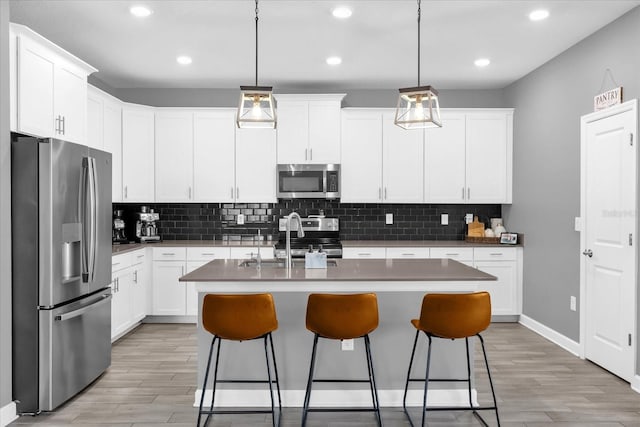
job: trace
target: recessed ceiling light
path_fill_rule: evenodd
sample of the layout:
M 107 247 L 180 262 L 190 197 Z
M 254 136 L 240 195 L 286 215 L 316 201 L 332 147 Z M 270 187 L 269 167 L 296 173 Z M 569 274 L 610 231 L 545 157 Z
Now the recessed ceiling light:
M 474 61 L 474 65 L 477 67 L 481 67 L 479 68 L 485 67 L 489 65 L 491 61 L 487 58 L 479 58 Z
M 184 55 L 182 56 L 178 56 L 176 59 L 177 63 L 178 63 L 181 65 L 188 65 L 192 63 L 192 58 L 188 56 L 184 56 Z
M 332 12 L 333 16 L 337 18 L 344 19 L 349 18 L 352 14 L 352 10 L 347 7 L 341 6 L 333 9 Z
M 326 63 L 329 65 L 333 65 L 334 66 L 338 65 L 342 63 L 342 59 L 339 57 L 335 56 L 331 56 L 326 59 Z
M 132 6 L 130 9 L 130 13 L 133 15 L 137 17 L 148 17 L 152 12 L 150 9 L 144 6 L 140 5 L 135 5 L 137 6 Z
M 549 17 L 549 12 L 548 10 L 540 9 L 541 10 L 536 10 L 530 13 L 528 18 L 532 21 L 540 21 L 545 19 Z

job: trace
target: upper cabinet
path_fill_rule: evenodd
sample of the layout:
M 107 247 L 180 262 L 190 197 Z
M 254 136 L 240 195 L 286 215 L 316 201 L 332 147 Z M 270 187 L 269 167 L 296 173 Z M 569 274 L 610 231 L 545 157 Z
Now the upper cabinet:
M 123 202 L 150 202 L 155 200 L 154 195 L 154 108 L 131 104 L 124 104 L 122 112 L 122 170 Z
M 276 190 L 277 169 L 276 162 L 276 131 L 272 129 L 236 129 L 235 161 L 235 187 L 234 202 L 242 202 L 277 203 Z
M 82 144 L 86 143 L 87 109 L 87 76 L 97 70 L 26 27 L 18 24 L 10 24 L 11 62 L 10 70 L 11 92 L 11 131 L 42 137 L 52 137 Z
M 425 203 L 512 203 L 512 183 L 513 109 L 486 109 L 458 110 L 452 109 L 442 111 L 443 128 L 426 129 L 425 160 Z
M 276 94 L 277 108 L 277 164 L 317 164 L 340 163 L 341 102 L 345 94 L 318 94 L 314 95 L 286 94 Z
M 193 200 L 193 113 L 188 111 L 160 110 L 155 113 L 155 170 L 156 174 L 155 185 L 155 201 L 160 202 L 184 202 Z

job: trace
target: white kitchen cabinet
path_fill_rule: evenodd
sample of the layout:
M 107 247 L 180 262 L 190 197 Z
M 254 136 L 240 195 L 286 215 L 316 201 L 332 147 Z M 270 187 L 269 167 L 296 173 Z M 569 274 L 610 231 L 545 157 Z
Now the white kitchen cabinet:
M 277 202 L 276 193 L 277 165 L 276 154 L 276 131 L 272 129 L 236 129 L 235 187 L 234 202 L 252 202 L 273 203 Z
M 171 316 L 184 315 L 186 308 L 186 302 L 185 298 L 186 294 L 185 285 L 179 282 L 179 278 L 186 274 L 186 266 L 185 261 L 153 261 L 153 297 L 152 314 L 155 315 Z
M 430 249 L 430 258 L 452 259 L 472 267 L 474 266 L 473 262 L 474 258 L 473 252 L 473 248 L 467 247 L 435 247 Z
M 489 292 L 491 296 L 492 312 L 493 315 L 518 315 L 521 311 L 521 276 L 519 272 L 518 260 L 519 256 L 517 248 L 487 247 L 489 248 L 474 248 L 474 266 L 482 271 L 497 277 L 497 281 L 488 281 L 479 283 L 481 288 Z
M 112 281 L 110 285 L 112 293 L 111 310 L 111 337 L 113 341 L 118 338 L 131 326 L 131 254 L 123 254 L 112 257 Z
M 278 113 L 277 140 L 278 149 L 277 154 L 277 163 L 284 164 L 323 164 L 340 163 L 340 111 L 341 101 L 346 94 L 290 95 L 276 95 Z
M 40 137 L 52 137 L 82 144 L 86 144 L 87 76 L 97 70 L 23 25 L 11 23 L 10 28 L 10 37 L 11 51 L 10 81 L 15 87 L 11 89 L 11 130 Z
M 382 115 L 380 110 L 342 110 L 341 178 L 341 202 L 346 203 L 358 202 L 369 203 L 380 203 L 382 199 L 382 174 L 383 170 L 382 127 Z
M 147 277 L 146 254 L 146 249 L 136 251 L 132 255 L 132 273 L 131 284 L 132 288 L 131 297 L 131 314 L 132 322 L 135 323 L 142 321 L 148 313 L 149 299 L 149 289 Z
M 106 151 L 112 154 L 112 202 L 121 202 L 123 193 L 122 182 L 122 103 L 116 98 L 88 84 L 87 91 L 87 145 L 94 148 Z
M 386 259 L 386 248 L 382 247 L 343 247 L 343 255 L 342 255 L 344 259 Z
M 424 201 L 430 203 L 511 203 L 512 195 L 512 129 L 513 109 L 442 110 L 443 127 L 427 129 L 425 147 L 425 190 Z
M 124 104 L 122 112 L 122 168 L 123 202 L 147 202 L 154 201 L 154 108 L 129 104 Z
M 394 125 L 394 114 L 392 110 L 370 109 L 355 110 L 343 110 L 342 119 L 342 173 L 341 202 L 382 203 L 421 203 L 423 199 L 423 164 L 424 134 L 422 130 L 404 130 Z
M 238 247 L 230 247 L 230 259 L 248 259 L 255 258 L 258 253 L 258 245 L 254 246 Z M 269 244 L 264 244 L 259 247 L 261 259 L 274 259 L 274 250 L 273 245 Z
M 194 162 L 193 149 L 193 113 L 188 111 L 170 110 L 163 110 L 155 112 L 155 202 L 188 202 L 193 200 L 193 166 Z
M 418 247 L 386 247 L 386 259 L 426 259 L 430 258 L 430 248 Z
M 211 261 L 218 259 L 228 259 L 230 255 L 230 251 L 229 248 L 212 247 L 187 247 L 187 259 L 186 268 L 187 274 Z M 186 306 L 185 308 L 187 316 L 197 316 L 198 312 L 198 296 L 194 282 L 188 282 L 183 284 L 186 288 Z
M 219 110 L 201 111 L 194 113 L 193 141 L 193 201 L 222 203 L 235 201 L 235 136 L 236 126 L 235 121 L 236 109 L 220 109 Z

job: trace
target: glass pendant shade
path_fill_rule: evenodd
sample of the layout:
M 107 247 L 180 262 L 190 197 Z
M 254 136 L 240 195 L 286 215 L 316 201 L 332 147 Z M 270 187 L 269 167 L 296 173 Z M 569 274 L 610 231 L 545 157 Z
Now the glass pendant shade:
M 430 86 L 420 86 L 416 87 L 399 89 L 399 95 L 394 123 L 399 126 L 405 129 L 413 129 L 437 127 L 442 127 L 441 117 L 438 100 L 438 92 Z
M 272 87 L 262 86 L 240 86 L 241 91 L 237 117 L 237 126 L 240 128 L 270 128 L 272 129 L 276 127 L 276 117 L 272 94 Z

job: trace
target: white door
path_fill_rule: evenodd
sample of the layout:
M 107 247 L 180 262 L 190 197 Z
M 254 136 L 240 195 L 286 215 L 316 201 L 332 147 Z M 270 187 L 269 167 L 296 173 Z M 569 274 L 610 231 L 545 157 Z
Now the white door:
M 159 202 L 180 202 L 191 201 L 193 197 L 193 116 L 191 112 L 165 110 L 155 113 L 155 160 L 156 164 L 155 195 L 155 200 Z
M 120 102 L 115 99 L 105 99 L 103 103 L 103 138 L 104 150 L 112 154 L 112 202 L 119 202 L 123 200 L 122 171 L 122 106 Z
M 306 163 L 310 160 L 308 145 L 309 136 L 308 132 L 309 128 L 309 103 L 305 101 L 279 101 L 277 112 L 278 117 L 277 134 L 277 162 L 283 164 L 295 164 Z
M 89 147 L 101 150 L 104 150 L 104 122 L 103 99 L 98 92 L 91 87 L 87 91 L 87 134 L 86 143 Z
M 426 129 L 425 142 L 425 166 L 424 177 L 425 203 L 462 203 L 466 201 L 465 150 L 465 115 L 461 113 L 449 113 L 443 112 L 442 117 L 443 126 L 439 128 L 432 128 Z
M 185 315 L 186 305 L 186 290 L 185 283 L 179 282 L 179 278 L 185 274 L 185 262 L 179 261 L 153 261 L 153 273 L 152 290 L 153 298 L 152 315 L 163 315 L 178 316 Z
M 277 167 L 276 150 L 276 131 L 272 129 L 236 129 L 236 202 L 252 202 L 273 203 L 277 201 L 276 192 Z
M 309 101 L 308 129 L 309 143 L 308 162 L 316 164 L 327 164 L 340 163 L 340 134 L 341 130 L 340 109 L 340 101 Z
M 154 201 L 154 113 L 152 108 L 126 106 L 122 112 L 122 169 L 123 191 L 123 202 L 145 202 Z
M 86 144 L 86 132 L 87 80 L 86 74 L 80 70 L 68 64 L 62 63 L 56 66 L 54 76 L 54 115 L 62 118 L 61 128 L 56 137 L 64 140 L 81 144 Z
M 581 141 L 582 160 L 581 169 L 583 233 L 581 239 L 583 253 L 582 262 L 584 297 L 583 325 L 585 329 L 585 357 L 629 382 L 634 374 L 635 316 L 636 293 L 635 289 L 637 256 L 635 247 L 637 238 L 635 221 L 636 203 L 637 109 L 635 100 L 607 112 L 593 113 L 582 118 Z M 610 114 L 619 109 L 619 114 Z
M 147 315 L 148 309 L 148 295 L 147 288 L 148 290 L 146 275 L 146 270 L 143 264 L 139 264 L 133 267 L 131 306 L 132 321 L 135 322 L 141 321 Z

